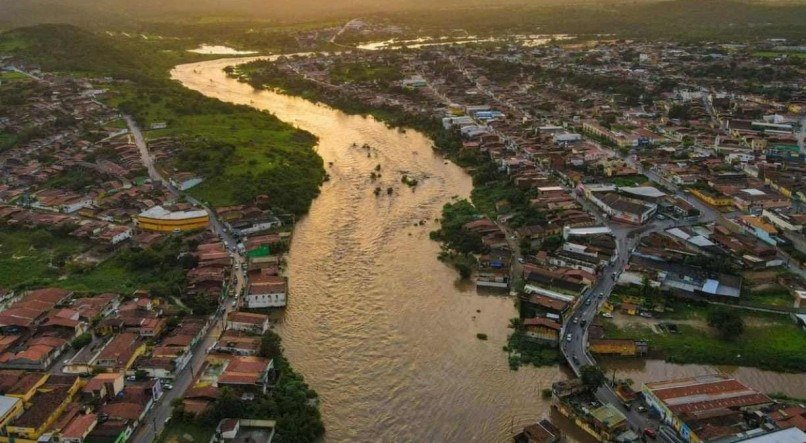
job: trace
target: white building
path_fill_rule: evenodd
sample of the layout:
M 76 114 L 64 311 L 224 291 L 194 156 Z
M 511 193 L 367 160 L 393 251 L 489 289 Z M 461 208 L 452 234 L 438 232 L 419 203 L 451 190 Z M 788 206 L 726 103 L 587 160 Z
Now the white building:
M 266 281 L 254 282 L 249 285 L 245 299 L 247 307 L 251 309 L 256 308 L 283 307 L 286 306 L 287 292 L 287 284 L 285 278 L 281 277 L 269 277 Z

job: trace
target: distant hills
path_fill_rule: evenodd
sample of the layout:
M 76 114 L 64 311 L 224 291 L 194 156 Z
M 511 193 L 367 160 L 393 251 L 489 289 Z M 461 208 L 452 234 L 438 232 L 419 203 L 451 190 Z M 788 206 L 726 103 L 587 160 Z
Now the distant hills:
M 494 0 L 272 0 L 0 0 L 0 28 L 7 29 L 39 23 L 69 23 L 96 29 L 140 30 L 153 23 L 177 23 L 214 25 L 238 22 L 269 24 L 331 21 L 335 22 L 355 17 L 390 19 L 396 23 L 422 28 L 460 28 L 475 32 L 508 29 L 534 31 L 578 33 L 608 33 L 629 36 L 663 36 L 690 35 L 696 38 L 747 36 L 780 36 L 805 38 L 806 34 L 806 2 L 800 0 Z

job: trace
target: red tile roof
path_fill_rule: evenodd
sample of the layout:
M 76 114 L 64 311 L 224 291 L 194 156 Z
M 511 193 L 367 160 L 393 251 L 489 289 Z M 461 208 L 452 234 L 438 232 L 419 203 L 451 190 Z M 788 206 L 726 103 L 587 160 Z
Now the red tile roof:
M 78 415 L 67 425 L 61 433 L 61 438 L 80 438 L 86 435 L 97 423 L 97 415 L 95 414 Z

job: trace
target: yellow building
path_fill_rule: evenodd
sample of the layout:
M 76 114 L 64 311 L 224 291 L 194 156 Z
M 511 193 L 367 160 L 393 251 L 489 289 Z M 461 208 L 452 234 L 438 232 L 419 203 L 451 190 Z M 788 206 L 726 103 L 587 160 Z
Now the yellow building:
M 43 385 L 47 380 L 50 374 L 46 373 L 31 372 L 27 372 L 20 376 L 15 386 L 4 394 L 8 396 L 18 398 L 24 403 L 29 402 L 39 387 Z
M 733 201 L 731 197 L 719 195 L 709 192 L 694 188 L 690 189 L 691 194 L 706 203 L 713 206 L 733 206 Z
M 0 396 L 0 433 L 5 433 L 5 429 L 8 423 L 15 419 L 23 413 L 23 401 L 18 398 L 9 396 Z
M 6 429 L 7 433 L 10 437 L 0 437 L 0 442 L 11 441 L 18 443 L 35 443 L 40 436 L 60 417 L 72 400 L 74 396 L 81 386 L 81 379 L 76 376 L 54 376 L 45 384 L 41 386 L 31 400 L 30 404 L 23 413 L 9 424 Z
M 589 348 L 592 353 L 606 355 L 631 356 L 635 356 L 639 354 L 641 350 L 639 345 L 634 340 L 628 339 L 589 339 Z
M 137 216 L 137 225 L 144 230 L 164 232 L 173 232 L 197 230 L 207 228 L 209 224 L 209 216 L 207 212 L 203 210 L 187 211 L 170 211 L 160 206 L 155 206 L 142 213 Z

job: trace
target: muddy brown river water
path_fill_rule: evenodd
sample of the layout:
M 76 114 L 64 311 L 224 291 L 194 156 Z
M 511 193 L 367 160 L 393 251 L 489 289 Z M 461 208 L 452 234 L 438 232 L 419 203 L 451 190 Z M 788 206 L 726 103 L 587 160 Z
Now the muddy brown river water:
M 567 376 L 557 367 L 540 368 L 528 367 L 510 372 L 504 351 L 508 320 L 518 315 L 510 296 L 479 295 L 469 283 L 457 281 L 457 273 L 437 260 L 439 245 L 428 238 L 444 203 L 469 196 L 472 179 L 458 167 L 435 154 L 428 139 L 415 131 L 398 131 L 372 119 L 354 116 L 299 98 L 268 91 L 258 91 L 225 75 L 224 68 L 253 58 L 215 60 L 175 67 L 171 76 L 189 88 L 224 101 L 254 106 L 319 137 L 318 150 L 332 179 L 325 183 L 309 214 L 297 223 L 288 260 L 290 283 L 289 304 L 278 326 L 290 360 L 320 395 L 327 441 L 420 441 L 425 442 L 506 441 L 527 422 L 549 415 L 549 402 L 541 399 L 540 390 Z M 806 396 L 802 378 L 741 368 L 736 374 L 758 389 Z M 629 376 L 637 382 L 662 379 L 708 370 L 704 367 L 671 365 L 659 361 L 626 366 L 620 377 Z M 420 182 L 413 190 L 400 182 L 403 172 Z M 575 441 L 585 437 L 553 416 Z M 370 174 L 380 163 L 382 178 L 371 182 Z M 488 341 L 477 340 L 476 333 L 487 333 Z M 372 192 L 377 185 L 384 190 L 378 197 Z M 394 188 L 393 196 L 386 195 L 386 187 Z

